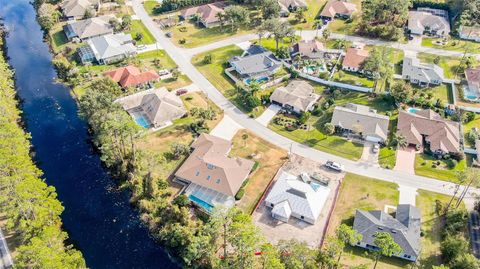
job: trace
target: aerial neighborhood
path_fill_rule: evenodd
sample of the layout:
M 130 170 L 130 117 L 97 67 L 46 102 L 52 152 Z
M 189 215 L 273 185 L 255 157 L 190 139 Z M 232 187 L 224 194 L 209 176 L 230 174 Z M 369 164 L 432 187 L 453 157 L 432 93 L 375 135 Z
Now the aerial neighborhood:
M 64 0 L 57 3 L 46 1 L 38 7 L 38 18 L 50 47 L 59 81 L 69 86 L 78 104 L 79 114 L 87 123 L 104 165 L 128 192 L 140 218 L 155 239 L 186 268 L 480 268 L 480 208 L 480 75 L 480 2 L 476 0 L 453 1 L 413 0 L 260 0 L 256 1 L 170 0 Z

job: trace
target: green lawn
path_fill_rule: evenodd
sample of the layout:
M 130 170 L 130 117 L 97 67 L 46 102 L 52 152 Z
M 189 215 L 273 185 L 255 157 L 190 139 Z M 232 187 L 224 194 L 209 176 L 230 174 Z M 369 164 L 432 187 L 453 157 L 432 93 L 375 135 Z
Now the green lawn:
M 299 23 L 295 18 L 294 14 L 290 14 L 289 21 L 294 25 L 296 29 L 302 29 L 309 30 L 314 29 L 314 22 L 322 10 L 327 0 L 306 0 L 306 1 L 308 8 L 304 13 L 306 22 Z
M 150 16 L 155 15 L 153 10 L 156 6 L 161 5 L 156 1 L 144 1 L 144 3 L 143 4 L 145 9 Z
M 453 102 L 453 98 L 451 90 L 451 86 L 446 84 L 441 84 L 441 85 L 434 87 L 430 88 L 431 92 L 432 90 L 434 100 L 440 99 L 441 100 L 445 103 L 443 104 L 452 104 Z
M 370 210 L 383 210 L 385 205 L 398 205 L 398 185 L 391 183 L 347 173 L 343 180 L 337 202 L 331 218 L 327 236 L 334 236 L 335 229 L 342 223 L 349 225 L 353 224 L 355 209 Z M 422 250 L 421 254 L 418 260 L 418 268 L 431 268 L 435 265 L 440 265 L 442 262 L 440 255 L 440 244 L 443 220 L 438 217 L 435 211 L 435 201 L 438 200 L 445 204 L 448 203 L 450 197 L 435 193 L 419 190 L 416 199 L 416 206 L 420 209 L 422 216 L 422 225 L 421 229 L 424 234 L 421 238 Z M 366 251 L 360 248 L 347 246 L 341 260 L 342 268 L 349 268 L 361 265 L 366 265 L 366 268 L 373 268 L 374 262 L 371 257 L 366 255 Z M 410 263 L 397 258 L 390 258 L 382 257 L 379 261 L 377 268 L 388 269 L 393 269 L 408 268 Z
M 333 76 L 333 80 L 336 81 L 345 83 L 357 86 L 361 86 L 371 88 L 374 86 L 374 81 L 365 77 L 363 77 L 359 74 L 352 72 L 342 71 L 344 70 L 338 70 Z
M 455 75 L 457 72 L 460 79 L 463 75 L 463 69 L 462 71 L 459 67 L 461 58 L 439 56 L 434 54 L 422 53 L 418 53 L 417 56 L 420 60 L 421 62 L 434 63 L 435 58 L 439 57 L 439 61 L 438 65 L 442 68 L 443 68 L 445 77 L 451 79 L 455 78 Z
M 393 169 L 395 167 L 396 161 L 396 149 L 393 147 L 382 147 L 380 150 L 378 160 L 381 167 L 389 169 Z
M 178 66 L 176 64 L 164 50 L 153 50 L 155 51 L 150 51 L 138 54 L 135 58 L 142 60 L 150 60 L 157 59 L 161 62 L 160 63 L 162 69 L 170 69 L 175 68 Z
M 276 51 L 276 43 L 274 39 L 272 38 L 262 38 L 260 45 L 273 52 Z M 294 39 L 290 38 L 283 38 L 285 39 L 279 41 L 279 48 L 287 48 L 291 47 L 293 43 L 301 39 L 300 38 L 300 37 L 296 35 Z M 256 43 L 258 44 L 258 39 L 256 39 L 252 41 Z
M 478 114 L 476 114 L 476 116 L 474 120 L 470 122 L 464 124 L 463 126 L 465 137 L 465 143 L 467 144 L 466 146 L 474 147 L 474 144 L 468 143 L 470 142 L 466 139 L 466 135 L 470 132 L 471 129 L 475 127 L 479 129 L 480 129 L 480 115 Z
M 361 4 L 362 0 L 353 0 L 349 2 L 351 2 L 355 4 L 357 8 L 357 12 L 355 12 L 349 20 L 338 19 L 338 18 L 333 20 L 333 21 L 328 24 L 328 29 L 332 32 L 334 32 L 349 35 L 354 35 L 358 27 L 358 25 L 361 19 Z
M 453 169 L 449 169 L 447 165 L 447 161 L 443 160 L 438 160 L 428 155 L 424 154 L 416 154 L 415 161 L 415 174 L 422 176 L 438 179 L 451 182 L 458 182 L 456 176 L 456 172 L 466 170 L 466 161 L 465 159 L 458 162 L 458 164 Z M 437 165 L 437 168 L 433 168 L 433 163 L 439 161 L 440 161 L 440 165 Z
M 460 51 L 464 52 L 466 48 L 470 52 L 472 52 L 480 50 L 480 43 L 475 42 L 473 41 L 463 40 L 455 38 L 450 38 L 452 39 L 448 41 L 446 45 L 444 45 L 436 44 L 435 41 L 442 41 L 442 39 L 436 39 L 423 37 L 422 40 L 422 46 L 426 47 L 430 47 L 440 49 L 449 50 Z
M 137 44 L 143 44 L 147 45 L 148 44 L 152 44 L 156 43 L 156 41 L 152 34 L 150 32 L 142 22 L 143 21 L 137 20 L 132 20 L 131 25 L 130 33 L 135 40 L 137 36 L 139 33 L 143 35 L 143 38 L 139 41 L 137 41 Z

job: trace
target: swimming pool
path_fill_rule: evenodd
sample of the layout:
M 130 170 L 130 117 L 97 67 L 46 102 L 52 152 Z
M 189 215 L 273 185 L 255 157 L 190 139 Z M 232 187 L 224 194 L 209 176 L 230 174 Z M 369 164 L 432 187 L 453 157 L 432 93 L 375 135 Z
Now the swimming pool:
M 148 129 L 150 127 L 150 123 L 144 118 L 146 117 L 140 116 L 139 116 L 135 118 L 135 122 L 140 126 L 146 129 Z
M 314 191 L 317 191 L 321 186 L 321 184 L 317 183 L 312 181 L 311 183 L 310 181 L 310 185 Z
M 407 109 L 407 112 L 412 113 L 416 113 L 421 110 L 413 107 L 411 107 Z
M 212 211 L 214 207 L 211 205 L 200 199 L 193 195 L 189 195 L 189 200 L 201 207 L 205 209 L 208 212 L 212 212 Z
M 264 77 L 256 79 L 256 81 L 257 83 L 262 84 L 260 83 L 268 81 L 268 77 Z M 245 82 L 248 86 L 249 85 L 254 81 L 255 81 L 255 79 L 248 78 L 250 79 L 246 79 Z
M 470 88 L 466 87 L 467 86 L 463 87 L 464 96 L 467 100 L 475 102 L 480 101 L 480 93 L 478 93 L 469 89 Z

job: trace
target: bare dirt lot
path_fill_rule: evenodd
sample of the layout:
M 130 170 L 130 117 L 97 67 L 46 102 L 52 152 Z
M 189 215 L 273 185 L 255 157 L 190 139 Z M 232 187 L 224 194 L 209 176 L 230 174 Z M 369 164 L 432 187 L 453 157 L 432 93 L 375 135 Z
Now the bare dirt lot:
M 315 247 L 319 246 L 322 241 L 329 215 L 334 203 L 334 199 L 340 183 L 344 176 L 344 174 L 325 169 L 321 164 L 293 154 L 288 162 L 281 168 L 287 172 L 294 175 L 299 175 L 304 172 L 311 174 L 317 173 L 323 177 L 330 180 L 329 187 L 331 191 L 317 221 L 314 225 L 309 224 L 301 220 L 291 217 L 287 224 L 271 217 L 271 209 L 265 206 L 262 199 L 258 208 L 253 212 L 252 216 L 255 223 L 262 231 L 270 242 L 275 243 L 281 240 L 295 239 L 306 242 L 310 246 Z

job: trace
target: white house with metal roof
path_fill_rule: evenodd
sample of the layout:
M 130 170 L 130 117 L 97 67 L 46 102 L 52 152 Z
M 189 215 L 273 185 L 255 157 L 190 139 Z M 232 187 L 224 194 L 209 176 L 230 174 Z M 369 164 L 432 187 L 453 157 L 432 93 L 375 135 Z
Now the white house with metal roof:
M 108 64 L 121 61 L 137 53 L 137 49 L 130 34 L 120 33 L 116 34 L 112 34 L 100 36 L 92 38 L 87 41 L 87 46 L 82 47 L 78 49 L 78 53 L 82 62 L 83 63 L 96 61 L 100 64 Z
M 444 82 L 444 70 L 439 66 L 432 63 L 422 63 L 418 58 L 414 57 L 405 57 L 403 61 L 402 72 L 402 78 L 409 81 L 413 84 L 418 84 L 422 86 L 434 85 L 438 85 Z
M 278 178 L 270 191 L 264 201 L 265 205 L 273 210 L 271 212 L 273 218 L 274 218 L 287 223 L 291 216 L 311 224 L 315 224 L 325 204 L 331 189 L 319 183 L 313 182 L 305 182 L 298 179 L 300 178 L 285 171 L 281 170 L 278 175 Z

